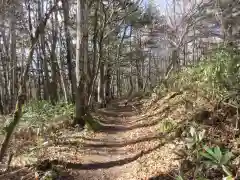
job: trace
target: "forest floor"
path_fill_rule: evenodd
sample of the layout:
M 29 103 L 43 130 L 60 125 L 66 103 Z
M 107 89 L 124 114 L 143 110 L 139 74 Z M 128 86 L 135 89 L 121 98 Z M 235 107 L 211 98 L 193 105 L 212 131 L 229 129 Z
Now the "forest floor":
M 13 149 L 17 149 L 11 162 L 11 166 L 18 166 L 22 168 L 12 169 L 11 173 L 6 172 L 0 175 L 0 179 L 19 179 L 20 175 L 24 180 L 31 179 L 36 171 L 26 166 L 37 159 L 44 163 L 58 165 L 62 170 L 62 179 L 77 180 L 123 180 L 127 179 L 132 180 L 159 179 L 164 180 L 175 178 L 180 165 L 176 152 L 183 148 L 184 144 L 177 133 L 176 128 L 173 133 L 172 128 L 192 118 L 194 112 L 187 107 L 185 101 L 186 96 L 193 101 L 205 107 L 212 108 L 208 100 L 195 97 L 180 93 L 171 93 L 161 99 L 157 98 L 129 102 L 125 107 L 124 101 L 117 101 L 105 109 L 98 110 L 96 113 L 105 129 L 99 132 L 83 131 L 77 131 L 76 129 L 66 128 L 59 129 L 53 134 L 47 136 L 47 143 L 43 143 L 38 137 L 31 136 L 28 141 L 15 136 Z M 143 105 L 138 109 L 138 104 Z
M 77 159 L 71 160 L 71 163 L 81 163 L 76 169 L 71 171 L 75 179 L 90 180 L 103 180 L 148 179 L 153 176 L 157 176 L 161 179 L 172 179 L 170 172 L 178 167 L 178 162 L 173 158 L 177 156 L 171 151 L 176 149 L 174 142 L 167 141 L 167 139 L 161 139 L 165 136 L 159 132 L 159 116 L 151 117 L 145 116 L 137 113 L 131 104 L 124 106 L 122 102 L 119 102 L 106 109 L 103 109 L 98 112 L 103 117 L 102 122 L 104 125 L 104 131 L 87 135 L 81 137 L 72 134 L 72 141 L 68 138 L 69 144 L 79 145 L 79 148 L 74 147 Z M 71 154 L 69 154 L 70 158 L 62 157 L 66 160 L 72 159 Z

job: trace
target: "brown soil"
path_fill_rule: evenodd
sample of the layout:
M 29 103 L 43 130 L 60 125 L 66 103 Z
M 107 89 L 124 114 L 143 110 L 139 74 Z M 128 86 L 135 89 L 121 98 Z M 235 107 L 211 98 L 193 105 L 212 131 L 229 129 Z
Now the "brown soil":
M 140 112 L 135 109 L 131 103 L 124 107 L 122 102 L 118 102 L 105 109 L 99 110 L 98 114 L 103 118 L 102 122 L 106 128 L 101 132 L 97 132 L 81 131 L 61 129 L 56 138 L 49 140 L 50 144 L 45 147 L 40 148 L 36 154 L 38 158 L 42 160 L 47 159 L 53 164 L 57 164 L 65 168 L 69 175 L 62 179 L 91 180 L 132 180 L 159 179 L 163 180 L 172 179 L 176 176 L 175 170 L 179 168 L 179 161 L 174 159 L 178 156 L 174 152 L 178 150 L 181 146 L 180 141 L 164 135 L 159 129 L 159 123 L 166 118 L 166 111 L 169 111 L 169 108 L 163 108 L 161 113 L 158 109 L 158 114 L 147 115 L 147 113 Z M 12 160 L 12 164 L 24 166 L 29 163 L 23 160 L 22 155 Z M 16 178 L 19 179 L 19 174 L 11 175 L 12 179 Z M 181 112 L 176 112 L 177 119 L 179 117 Z M 175 116 L 172 112 L 171 116 Z

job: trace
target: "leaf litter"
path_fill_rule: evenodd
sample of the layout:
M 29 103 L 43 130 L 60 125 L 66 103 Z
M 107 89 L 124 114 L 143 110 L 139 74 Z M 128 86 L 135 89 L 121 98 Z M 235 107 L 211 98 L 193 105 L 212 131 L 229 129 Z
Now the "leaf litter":
M 85 131 L 79 132 L 65 126 L 59 126 L 54 133 L 44 135 L 36 136 L 35 130 L 30 132 L 31 137 L 22 138 L 21 134 L 15 134 L 12 145 L 9 149 L 16 150 L 11 165 L 12 169 L 7 172 L 2 172 L 0 176 L 7 174 L 4 178 L 9 179 L 16 179 L 23 178 L 37 170 L 31 167 L 39 161 L 50 160 L 58 160 L 66 163 L 79 164 L 79 168 L 66 169 L 62 166 L 63 170 L 67 172 L 67 176 L 73 179 L 95 179 L 99 180 L 106 179 L 126 180 L 124 179 L 139 180 L 150 179 L 154 177 L 161 179 L 174 179 L 181 162 L 175 152 L 179 151 L 185 146 L 179 135 L 170 132 L 177 130 L 181 123 L 190 123 L 197 110 L 203 107 L 213 112 L 214 106 L 207 99 L 197 96 L 193 93 L 183 93 L 173 92 L 162 98 L 148 100 L 144 100 L 141 109 L 136 112 L 134 108 L 130 117 L 129 112 L 124 106 L 118 107 L 118 111 L 111 112 L 109 116 L 104 115 L 99 112 L 97 116 L 102 118 L 106 124 L 109 118 L 110 125 L 121 124 L 122 129 L 110 131 L 97 132 Z M 233 140 L 233 133 L 228 133 L 233 129 L 220 123 L 216 123 L 215 126 L 207 126 L 207 138 L 217 137 L 222 144 Z M 28 170 L 24 169 L 21 173 L 11 173 L 17 168 L 28 167 Z M 115 113 L 119 113 L 119 110 L 123 114 L 119 117 L 111 117 Z M 229 130 L 221 133 L 223 127 Z M 188 106 L 186 100 L 190 101 L 191 107 Z M 110 108 L 104 111 L 115 111 Z M 128 116 L 123 115 L 126 111 Z M 169 131 L 166 127 L 171 127 Z

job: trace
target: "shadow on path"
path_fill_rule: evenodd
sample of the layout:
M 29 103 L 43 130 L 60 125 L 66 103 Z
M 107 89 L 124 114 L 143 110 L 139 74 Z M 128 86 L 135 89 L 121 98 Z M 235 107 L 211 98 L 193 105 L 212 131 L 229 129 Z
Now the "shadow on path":
M 98 110 L 97 112 L 102 115 L 114 117 L 121 117 L 125 116 L 126 117 L 130 117 L 136 115 L 136 112 L 134 112 L 135 109 L 131 106 L 127 105 L 129 106 L 119 106 L 103 109 Z
M 83 133 L 77 134 L 68 134 L 68 137 L 64 136 L 59 138 L 55 143 L 61 150 L 65 149 L 66 152 L 72 148 L 76 150 L 76 154 L 73 156 L 80 156 L 75 160 L 78 162 L 71 161 L 69 162 L 58 157 L 51 159 L 41 160 L 36 164 L 48 164 L 48 166 L 56 165 L 60 165 L 71 171 L 76 171 L 80 170 L 81 174 L 87 175 L 101 179 L 107 180 L 106 176 L 113 178 L 112 174 L 117 177 L 121 177 L 122 173 L 131 173 L 128 166 L 139 166 L 133 162 L 141 157 L 150 153 L 160 148 L 166 144 L 171 142 L 177 138 L 168 133 L 158 133 L 154 134 L 150 129 L 144 129 L 158 124 L 162 119 L 166 118 L 170 109 L 169 107 L 162 107 L 161 112 L 156 112 L 153 116 L 153 118 L 148 118 L 151 116 L 141 116 L 130 106 L 123 106 L 116 104 L 112 107 L 99 110 L 97 115 L 104 119 L 100 121 L 101 130 L 87 137 Z M 95 171 L 99 171 L 100 177 L 96 177 Z M 167 179 L 168 176 L 161 176 L 160 179 Z M 148 180 L 158 180 L 154 177 Z M 130 130 L 140 129 L 141 130 L 134 131 Z M 156 117 L 156 113 L 160 115 Z M 69 137 L 71 140 L 67 141 Z M 152 140 L 157 140 L 156 142 Z
M 150 153 L 153 151 L 158 149 L 168 143 L 174 140 L 176 138 L 171 137 L 165 142 L 159 144 L 145 151 L 142 151 L 130 157 L 127 157 L 119 160 L 109 161 L 108 162 L 92 163 L 85 164 L 77 163 L 67 162 L 59 160 L 50 160 L 48 159 L 44 161 L 37 163 L 40 164 L 44 164 L 57 165 L 61 165 L 68 169 L 77 169 L 86 170 L 103 169 L 110 168 L 116 166 L 120 166 L 131 162 L 136 160 L 142 156 Z
M 86 138 L 84 139 L 88 141 L 99 142 L 99 144 L 90 143 L 75 141 L 68 142 L 66 141 L 61 142 L 57 142 L 58 145 L 70 145 L 74 146 L 81 145 L 81 149 L 82 147 L 91 148 L 108 148 L 119 147 L 123 147 L 125 146 L 134 144 L 142 142 L 154 140 L 167 137 L 165 136 L 167 135 L 161 134 L 158 135 L 142 137 L 134 140 L 125 141 L 121 142 L 109 142 L 105 141 L 104 143 L 101 139 L 86 139 Z
M 132 130 L 140 128 L 148 127 L 156 125 L 163 119 L 167 117 L 170 110 L 170 109 L 171 108 L 167 107 L 162 110 L 162 111 L 152 115 L 146 116 L 143 117 L 130 123 L 126 121 L 122 121 L 118 118 L 113 119 L 112 116 L 105 116 L 104 121 L 100 121 L 100 123 L 102 126 L 101 131 L 109 133 L 115 133 L 125 131 Z M 112 111 L 108 113 L 118 114 L 117 115 L 116 117 L 123 117 L 125 116 L 120 116 L 119 113 L 113 112 Z M 153 119 L 149 119 L 152 117 L 158 117 L 160 118 Z M 174 111 L 177 107 L 173 108 L 172 107 L 171 111 Z M 134 114 L 128 117 L 134 116 Z M 125 124 L 124 125 L 120 125 L 121 122 L 121 124 Z M 162 113 L 162 117 L 161 115 Z M 120 123 L 118 122 L 120 121 Z M 145 121 L 147 122 L 144 122 Z

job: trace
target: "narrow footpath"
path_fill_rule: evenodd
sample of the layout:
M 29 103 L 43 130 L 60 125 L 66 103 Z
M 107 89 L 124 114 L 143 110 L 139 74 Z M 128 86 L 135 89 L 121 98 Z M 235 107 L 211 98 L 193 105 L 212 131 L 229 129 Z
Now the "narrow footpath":
M 161 121 L 161 116 L 158 115 L 154 116 L 146 116 L 136 111 L 137 109 L 132 102 L 126 106 L 123 102 L 118 102 L 110 107 L 99 111 L 103 119 L 102 123 L 104 124 L 104 132 L 94 133 L 88 137 L 82 136 L 79 138 L 81 146 L 76 150 L 76 154 L 82 154 L 78 158 L 82 164 L 78 167 L 73 165 L 75 170 L 72 171 L 74 179 L 91 180 L 121 180 L 160 179 L 162 180 L 173 179 L 174 171 L 178 166 L 178 162 L 173 159 L 177 156 L 173 152 L 176 148 L 173 142 L 168 142 L 168 140 L 164 140 L 164 136 L 159 131 L 159 121 Z M 78 136 L 73 137 L 76 145 L 77 143 Z

